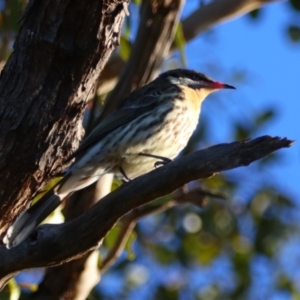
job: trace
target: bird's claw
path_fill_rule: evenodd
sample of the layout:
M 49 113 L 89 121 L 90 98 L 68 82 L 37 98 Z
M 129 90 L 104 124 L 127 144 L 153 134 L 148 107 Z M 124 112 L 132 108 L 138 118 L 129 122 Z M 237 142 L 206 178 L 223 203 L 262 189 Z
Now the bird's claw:
M 169 158 L 157 155 L 155 155 L 148 153 L 142 153 L 142 152 L 138 154 L 141 156 L 151 157 L 153 158 L 160 159 L 154 163 L 154 167 L 157 168 L 157 167 L 166 165 L 168 163 L 172 162 L 172 159 L 169 159 Z
M 171 162 L 172 162 L 172 160 L 167 158 L 163 158 L 165 159 L 157 161 L 154 163 L 154 167 L 157 168 L 161 166 L 163 166 Z
M 125 183 L 131 181 L 131 180 L 127 175 L 121 165 L 119 169 L 120 172 L 123 176 L 122 180 L 124 184 Z

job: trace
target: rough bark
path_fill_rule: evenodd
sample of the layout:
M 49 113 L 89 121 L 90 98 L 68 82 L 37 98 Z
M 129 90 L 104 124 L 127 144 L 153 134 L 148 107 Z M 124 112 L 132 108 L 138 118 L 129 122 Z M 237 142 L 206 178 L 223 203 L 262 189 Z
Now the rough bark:
M 14 51 L 8 60 L 0 78 L 0 219 L 0 238 L 1 240 L 8 226 L 30 201 L 31 197 L 53 176 L 61 171 L 66 157 L 76 149 L 82 136 L 81 121 L 87 98 L 94 88 L 95 83 L 109 56 L 119 43 L 120 30 L 125 14 L 124 5 L 128 0 L 47 1 L 31 0 L 28 5 L 22 21 L 22 26 L 14 45 Z
M 128 212 L 157 198 L 168 194 L 192 180 L 209 177 L 218 172 L 227 170 L 241 166 L 245 166 L 279 149 L 291 146 L 291 140 L 263 136 L 252 140 L 222 144 L 198 151 L 142 176 L 128 183 L 105 197 L 84 214 L 70 222 L 58 225 L 44 225 L 39 227 L 22 243 L 16 247 L 9 250 L 4 247 L 0 247 L 0 288 L 6 284 L 7 280 L 20 271 L 29 268 L 51 266 L 57 265 L 81 257 L 93 249 L 97 248 L 99 243 L 119 219 Z M 73 245 L 67 248 L 66 245 Z

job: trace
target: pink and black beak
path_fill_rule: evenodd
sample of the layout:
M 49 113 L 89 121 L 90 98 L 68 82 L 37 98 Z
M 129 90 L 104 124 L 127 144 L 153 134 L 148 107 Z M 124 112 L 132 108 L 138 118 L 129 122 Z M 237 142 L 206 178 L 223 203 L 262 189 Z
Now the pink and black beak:
M 210 83 L 210 87 L 212 87 L 212 88 L 217 90 L 218 88 L 218 90 L 223 89 L 231 89 L 235 90 L 236 88 L 234 86 L 224 83 L 216 81 Z
M 216 89 L 236 89 L 235 87 L 224 83 L 218 82 L 214 81 L 216 82 L 211 82 L 210 85 L 211 88 Z

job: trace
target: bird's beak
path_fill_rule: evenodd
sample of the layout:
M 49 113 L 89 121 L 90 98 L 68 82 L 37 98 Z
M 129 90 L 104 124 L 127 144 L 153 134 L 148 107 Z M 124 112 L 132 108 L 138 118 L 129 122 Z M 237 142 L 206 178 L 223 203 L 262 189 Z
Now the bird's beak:
M 236 88 L 230 85 L 224 83 L 218 82 L 212 82 L 211 85 L 212 88 L 217 89 L 236 89 Z

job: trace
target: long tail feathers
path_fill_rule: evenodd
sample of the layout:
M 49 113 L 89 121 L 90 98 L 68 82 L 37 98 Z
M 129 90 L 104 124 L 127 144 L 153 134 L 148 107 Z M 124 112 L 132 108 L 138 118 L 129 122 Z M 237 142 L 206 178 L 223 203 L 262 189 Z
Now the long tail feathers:
M 35 228 L 42 221 L 60 205 L 62 199 L 51 190 L 44 195 L 41 199 L 27 210 L 20 215 L 16 220 L 9 228 L 3 240 L 7 248 L 11 248 L 17 245 L 23 241 Z

